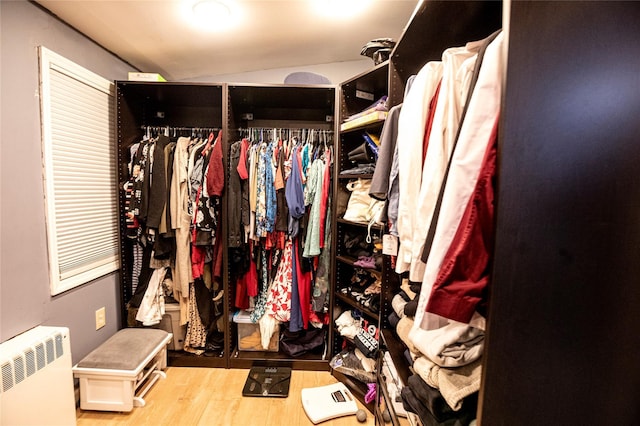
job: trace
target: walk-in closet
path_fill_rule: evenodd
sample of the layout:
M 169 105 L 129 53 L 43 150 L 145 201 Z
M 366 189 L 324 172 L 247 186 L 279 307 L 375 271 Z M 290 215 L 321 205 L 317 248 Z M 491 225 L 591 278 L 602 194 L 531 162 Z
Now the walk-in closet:
M 37 0 L 0 2 L 2 34 L 2 270 L 0 424 L 43 424 L 42 413 L 51 413 L 51 424 L 196 424 L 425 426 L 438 425 L 635 425 L 640 417 L 640 291 L 640 176 L 637 172 L 640 99 L 640 3 L 625 1 L 475 1 L 426 0 L 362 1 L 361 19 L 314 9 L 321 1 L 182 0 L 173 2 L 64 2 Z M 199 20 L 213 3 L 228 19 Z M 325 3 L 344 7 L 347 1 Z

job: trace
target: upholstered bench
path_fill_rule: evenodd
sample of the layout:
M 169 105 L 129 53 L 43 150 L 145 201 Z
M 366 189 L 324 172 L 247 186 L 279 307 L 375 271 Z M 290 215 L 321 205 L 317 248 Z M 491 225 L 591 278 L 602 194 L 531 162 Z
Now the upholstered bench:
M 80 408 L 88 410 L 115 411 L 126 412 L 145 405 L 144 396 L 157 380 L 166 376 L 162 370 L 167 366 L 166 346 L 172 338 L 172 334 L 160 329 L 136 328 L 127 328 L 119 331 L 80 361 L 73 369 L 74 377 L 79 378 L 80 390 Z

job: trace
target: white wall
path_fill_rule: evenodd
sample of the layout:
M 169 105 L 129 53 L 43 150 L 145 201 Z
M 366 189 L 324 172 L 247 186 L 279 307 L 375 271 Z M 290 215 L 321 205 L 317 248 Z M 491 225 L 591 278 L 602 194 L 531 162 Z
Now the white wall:
M 39 101 L 39 75 L 37 47 L 41 44 L 109 80 L 126 79 L 131 67 L 65 24 L 50 15 L 31 2 L 21 0 L 17 1 L 0 1 L 1 70 L 0 75 L 1 92 L 0 189 L 0 342 L 38 325 L 69 326 L 73 360 L 77 361 L 116 331 L 120 323 L 119 278 L 115 272 L 78 288 L 54 297 L 50 296 L 49 285 L 42 175 L 41 144 Z M 95 330 L 95 309 L 106 307 L 107 325 L 99 331 Z
M 286 76 L 295 72 L 310 72 L 318 74 L 328 78 L 331 84 L 337 85 L 364 71 L 369 69 L 374 66 L 373 60 L 366 58 L 361 60 L 322 64 L 307 66 L 280 68 L 233 74 L 226 74 L 206 76 L 184 81 L 199 82 L 236 83 L 280 84 L 284 83 Z

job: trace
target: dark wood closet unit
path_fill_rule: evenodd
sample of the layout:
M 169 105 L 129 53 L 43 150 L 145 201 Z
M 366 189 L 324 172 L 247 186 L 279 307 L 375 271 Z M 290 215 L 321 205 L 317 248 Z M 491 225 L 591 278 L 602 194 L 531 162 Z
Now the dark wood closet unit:
M 333 133 L 335 129 L 335 104 L 336 100 L 335 87 L 327 85 L 275 85 L 229 84 L 227 95 L 227 126 L 229 130 L 226 137 L 229 144 L 242 139 L 247 134 L 243 131 L 249 128 L 260 129 L 291 129 L 291 135 L 296 134 L 296 129 L 311 129 L 322 130 Z M 228 360 L 230 368 L 249 368 L 254 365 L 285 366 L 296 369 L 313 370 L 328 370 L 329 355 L 331 351 L 331 330 L 326 331 L 326 353 L 315 351 L 296 357 L 292 357 L 280 351 L 258 351 L 240 350 L 238 344 L 238 324 L 229 320 L 229 334 Z M 226 269 L 228 288 L 227 308 L 231 316 L 238 309 L 234 305 L 236 289 L 233 268 L 229 265 Z M 330 294 L 329 313 L 330 318 L 333 299 Z M 229 166 L 227 176 L 231 170 Z
M 390 56 L 388 67 L 388 108 L 402 103 L 405 93 L 405 88 L 409 77 L 416 74 L 428 61 L 441 60 L 443 51 L 451 47 L 462 46 L 469 42 L 483 39 L 502 27 L 502 3 L 491 1 L 424 1 L 418 6 Z M 397 337 L 387 318 L 392 311 L 391 300 L 399 289 L 401 277 L 390 265 L 384 269 L 380 317 L 380 348 L 391 355 L 399 377 L 405 385 L 413 371 L 409 366 L 405 356 L 406 345 Z M 375 406 L 375 413 L 377 424 L 384 424 L 383 411 L 388 408 L 393 425 L 398 425 L 399 421 L 386 388 L 385 380 L 378 369 L 378 400 Z M 385 263 L 389 264 L 387 255 Z
M 483 425 L 635 424 L 640 416 L 640 374 L 635 356 L 640 350 L 640 263 L 635 260 L 640 242 L 638 229 L 640 177 L 633 169 L 640 155 L 637 141 L 640 129 L 637 113 L 640 109 L 639 56 L 635 53 L 639 36 L 640 9 L 635 2 L 540 2 L 536 1 L 474 2 L 425 1 L 419 5 L 389 60 L 389 105 L 401 104 L 406 80 L 430 60 L 437 60 L 446 48 L 485 38 L 504 24 L 506 69 L 499 126 L 495 240 L 477 422 Z M 404 345 L 384 326 L 386 304 L 382 303 L 381 347 L 389 350 L 399 368 Z M 384 388 L 377 409 L 391 405 Z M 406 366 L 397 370 L 404 381 L 411 372 Z
M 508 60 L 498 150 L 497 230 L 482 386 L 478 418 L 483 425 L 634 425 L 640 417 L 640 372 L 637 355 L 640 351 L 640 263 L 637 256 L 640 245 L 640 176 L 636 162 L 640 155 L 640 91 L 638 43 L 640 39 L 640 4 L 633 2 L 558 2 L 514 1 L 510 3 Z
M 388 94 L 388 75 L 389 65 L 386 61 L 342 83 L 339 88 L 339 121 L 341 129 L 336 143 L 335 166 L 336 164 L 334 191 L 338 199 L 350 196 L 346 185 L 352 181 L 360 179 L 371 180 L 373 173 L 348 173 L 357 165 L 349 160 L 349 152 L 362 145 L 364 141 L 363 136 L 365 132 L 379 137 L 384 123 L 384 117 L 365 120 L 362 124 L 352 125 L 344 124 L 347 118 L 364 110 L 372 104 Z M 364 321 L 380 330 L 380 303 L 384 302 L 377 296 L 374 305 L 367 306 L 356 299 L 351 289 L 360 293 L 364 290 L 353 280 L 358 270 L 362 274 L 377 274 L 386 285 L 392 277 L 388 277 L 390 267 L 388 259 L 383 259 L 383 264 L 374 268 L 362 268 L 354 264 L 358 259 L 347 247 L 347 240 L 361 239 L 363 242 L 368 232 L 368 223 L 344 219 L 346 203 L 336 202 L 334 208 L 333 243 L 336 255 L 333 260 L 334 278 L 332 282 L 332 292 L 335 298 L 334 309 L 334 320 L 341 312 L 350 311 L 360 313 Z M 365 396 L 368 391 L 367 384 L 335 369 L 331 373 L 351 389 L 354 396 L 372 412 L 376 409 L 374 402 L 365 403 Z M 332 322 L 333 334 L 333 350 L 331 356 L 335 356 L 344 349 L 349 350 L 354 347 L 354 342 L 349 338 L 342 336 Z M 374 240 L 383 234 L 383 226 L 374 223 L 369 231 Z M 366 245 L 366 251 L 373 253 L 373 242 Z
M 123 212 L 125 211 L 125 197 L 122 185 L 128 178 L 126 147 L 132 143 L 140 141 L 148 130 L 152 133 L 161 134 L 167 126 L 171 137 L 199 134 L 206 138 L 211 129 L 222 130 L 226 123 L 223 119 L 224 105 L 224 86 L 220 85 L 189 83 L 154 83 L 123 81 L 116 81 L 116 131 L 118 151 L 117 158 L 119 182 L 120 259 L 121 265 L 120 275 L 121 289 L 122 327 L 127 327 L 131 321 L 127 307 L 132 295 L 133 254 L 131 240 L 125 237 L 126 225 Z M 182 351 L 169 351 L 168 359 L 169 365 L 184 366 L 227 367 L 224 349 L 214 356 L 198 356 Z M 223 144 L 223 155 L 226 159 L 226 148 Z

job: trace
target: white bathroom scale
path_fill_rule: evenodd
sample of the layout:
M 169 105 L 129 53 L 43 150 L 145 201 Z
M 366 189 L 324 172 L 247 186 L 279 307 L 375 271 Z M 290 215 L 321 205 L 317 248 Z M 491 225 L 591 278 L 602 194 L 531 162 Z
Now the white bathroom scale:
M 310 420 L 315 424 L 338 417 L 356 414 L 358 407 L 353 395 L 343 383 L 338 382 L 334 384 L 312 388 L 304 388 L 301 392 L 303 408 Z

